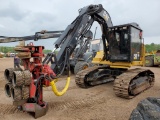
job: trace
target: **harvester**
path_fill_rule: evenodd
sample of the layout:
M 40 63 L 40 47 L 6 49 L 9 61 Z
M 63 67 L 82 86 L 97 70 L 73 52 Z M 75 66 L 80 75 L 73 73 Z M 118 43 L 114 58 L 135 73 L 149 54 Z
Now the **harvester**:
M 35 118 L 45 115 L 48 108 L 47 102 L 43 101 L 43 86 L 47 87 L 51 86 L 53 91 L 57 96 L 61 96 L 67 91 L 70 81 L 70 67 L 69 60 L 74 50 L 78 44 L 83 39 L 85 35 L 90 29 L 94 21 L 96 21 L 101 25 L 102 34 L 103 52 L 98 52 L 96 56 L 93 60 L 94 65 L 95 64 L 101 65 L 99 66 L 90 67 L 77 73 L 76 78 L 76 83 L 79 87 L 86 88 L 108 82 L 114 81 L 114 90 L 116 95 L 120 97 L 127 98 L 132 98 L 140 93 L 145 90 L 153 86 L 154 82 L 154 74 L 151 70 L 138 68 L 134 69 L 128 69 L 132 66 L 143 66 L 145 58 L 144 45 L 142 39 L 142 30 L 137 23 L 132 23 L 115 26 L 113 26 L 109 13 L 105 10 L 101 4 L 97 5 L 91 5 L 84 7 L 79 10 L 79 14 L 77 18 L 68 26 L 54 44 L 54 48 L 52 52 L 47 54 L 47 55 L 42 62 L 43 52 L 42 54 L 43 46 L 34 46 L 33 44 L 15 49 L 21 54 L 21 58 L 23 62 L 25 70 L 23 71 L 19 71 L 7 69 L 5 71 L 6 75 L 13 79 L 12 80 L 16 87 L 15 91 L 20 91 L 17 93 L 22 93 L 20 98 L 18 94 L 14 92 L 15 104 L 21 108 L 25 111 L 35 113 Z M 65 69 L 67 69 L 67 78 L 65 87 L 62 91 L 58 91 L 55 84 L 58 82 L 60 76 L 61 76 Z M 56 49 L 60 49 L 57 55 L 54 52 Z M 28 90 L 23 90 L 23 87 L 27 89 Z M 30 58 L 34 58 L 32 62 Z M 51 66 L 47 65 L 51 62 Z

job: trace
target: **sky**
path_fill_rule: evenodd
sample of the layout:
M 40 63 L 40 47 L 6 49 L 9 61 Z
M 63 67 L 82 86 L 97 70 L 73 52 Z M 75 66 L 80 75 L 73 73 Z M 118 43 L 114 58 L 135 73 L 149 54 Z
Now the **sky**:
M 145 44 L 155 43 L 160 45 L 160 14 L 159 16 L 160 8 L 160 0 L 103 0 L 24 0 L 0 0 L 0 36 L 14 36 L 18 37 L 23 36 L 32 35 L 36 32 L 43 30 L 54 31 L 60 30 L 64 30 L 78 15 L 78 10 L 83 7 L 92 4 L 102 4 L 105 10 L 110 14 L 112 21 L 113 25 L 117 25 L 129 23 L 134 22 L 138 23 L 143 30 L 143 35 Z M 34 45 L 41 45 L 45 46 L 45 49 L 53 50 L 53 43 L 58 39 L 49 39 L 44 41 L 40 39 L 38 42 L 34 42 Z M 101 38 L 100 26 L 97 24 L 95 22 L 91 29 L 94 34 L 94 32 L 96 27 L 98 27 L 97 31 L 96 38 Z M 0 46 L 14 46 L 18 44 L 16 41 L 11 43 L 1 43 Z

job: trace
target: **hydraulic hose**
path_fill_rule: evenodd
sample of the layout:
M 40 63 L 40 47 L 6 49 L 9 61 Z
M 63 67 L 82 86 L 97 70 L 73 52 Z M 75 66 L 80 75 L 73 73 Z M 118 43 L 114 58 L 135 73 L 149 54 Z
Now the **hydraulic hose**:
M 61 72 L 65 70 L 64 69 L 65 65 L 67 65 L 67 71 L 68 75 L 67 80 L 65 86 L 62 91 L 58 91 L 56 85 L 55 84 L 58 80 L 58 78 L 53 79 L 50 83 L 51 88 L 52 86 L 52 91 L 53 91 L 55 95 L 60 96 L 61 96 L 66 93 L 66 92 L 68 89 L 70 82 L 70 71 L 69 73 L 70 69 L 69 56 L 70 50 L 68 49 L 66 49 L 66 53 L 65 58 L 64 66 Z
M 62 91 L 58 91 L 56 86 L 55 83 L 56 82 L 58 81 L 56 80 L 54 80 L 50 82 L 51 88 L 52 86 L 52 91 L 53 91 L 55 95 L 60 96 L 62 96 L 65 92 L 66 94 L 66 92 L 68 89 L 70 82 L 70 77 L 67 77 L 67 80 L 65 86 Z

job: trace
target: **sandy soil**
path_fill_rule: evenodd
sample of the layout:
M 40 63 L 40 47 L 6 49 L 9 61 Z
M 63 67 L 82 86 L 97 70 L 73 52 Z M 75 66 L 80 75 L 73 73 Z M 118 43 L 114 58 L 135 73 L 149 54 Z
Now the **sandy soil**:
M 152 68 L 148 68 L 151 69 L 155 74 L 155 83 L 154 87 L 153 87 L 130 100 L 125 99 L 121 98 L 115 96 L 113 89 L 113 83 L 110 83 L 101 85 L 87 89 L 83 89 L 76 86 L 74 79 L 74 75 L 72 75 L 71 79 L 71 83 L 69 89 L 66 94 L 60 97 L 55 96 L 50 87 L 46 88 L 44 88 L 44 101 L 48 102 L 49 106 L 49 109 L 46 115 L 40 118 L 37 119 L 40 120 L 126 120 L 129 118 L 130 114 L 132 111 L 136 106 L 138 102 L 147 97 L 152 96 L 156 97 L 160 96 L 160 78 L 159 74 L 160 72 L 160 68 L 158 67 L 154 67 Z M 7 98 L 5 95 L 4 90 L 5 80 L 3 74 L 4 70 L 7 68 L 13 67 L 13 58 L 0 58 L 0 120 L 30 120 L 34 119 L 30 114 L 17 110 L 15 106 L 12 105 L 12 101 L 11 98 Z M 62 89 L 65 83 L 65 77 L 63 76 L 62 80 L 58 83 L 59 89 Z

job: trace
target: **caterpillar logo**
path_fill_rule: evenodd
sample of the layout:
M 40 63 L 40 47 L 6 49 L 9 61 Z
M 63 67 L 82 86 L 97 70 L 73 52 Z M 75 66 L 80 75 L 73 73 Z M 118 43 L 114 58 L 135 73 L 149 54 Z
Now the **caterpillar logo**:
M 108 21 L 109 17 L 106 11 L 104 11 L 103 14 L 104 19 L 107 21 Z

